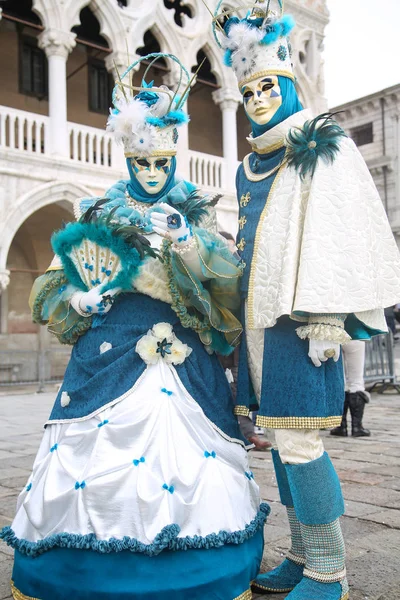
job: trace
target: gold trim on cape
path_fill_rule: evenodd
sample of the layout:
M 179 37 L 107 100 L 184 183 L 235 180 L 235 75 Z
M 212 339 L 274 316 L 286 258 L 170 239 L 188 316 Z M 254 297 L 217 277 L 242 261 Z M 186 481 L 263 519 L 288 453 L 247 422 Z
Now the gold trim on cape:
M 329 429 L 337 427 L 341 424 L 342 419 L 342 415 L 338 416 L 322 417 L 298 417 L 294 416 L 288 417 L 276 417 L 262 416 L 258 415 L 256 418 L 256 425 L 263 428 L 280 429 Z
M 258 148 L 256 144 L 252 141 L 248 141 L 252 149 L 252 151 L 260 155 L 272 153 L 285 147 L 285 140 L 280 140 L 280 141 L 270 146 L 267 146 L 262 148 Z

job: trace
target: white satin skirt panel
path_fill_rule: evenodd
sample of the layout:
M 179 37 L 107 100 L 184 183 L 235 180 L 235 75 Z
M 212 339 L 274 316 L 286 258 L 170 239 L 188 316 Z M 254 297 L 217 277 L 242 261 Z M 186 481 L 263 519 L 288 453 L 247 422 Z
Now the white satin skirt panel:
M 228 438 L 208 420 L 200 407 L 185 389 L 175 369 L 160 360 L 157 364 L 148 366 L 144 374 L 129 394 L 120 402 L 103 410 L 90 419 L 68 423 L 59 423 L 47 426 L 28 484 L 19 497 L 17 514 L 12 527 L 17 537 L 37 541 L 57 533 L 95 534 L 98 540 L 128 536 L 149 545 L 165 526 L 177 523 L 181 529 L 179 537 L 210 534 L 222 530 L 229 532 L 241 530 L 254 519 L 259 508 L 259 490 L 249 471 L 247 453 L 241 444 Z

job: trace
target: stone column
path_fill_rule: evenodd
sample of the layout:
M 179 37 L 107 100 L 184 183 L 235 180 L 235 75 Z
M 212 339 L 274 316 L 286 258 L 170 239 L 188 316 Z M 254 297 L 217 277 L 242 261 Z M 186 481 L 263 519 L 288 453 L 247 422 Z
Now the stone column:
M 237 126 L 237 109 L 242 100 L 241 95 L 238 90 L 225 88 L 222 88 L 212 93 L 214 102 L 219 105 L 222 113 L 223 147 L 223 153 L 226 163 L 226 181 L 228 189 L 233 189 L 235 185 L 235 179 L 237 167 L 238 157 Z
M 50 119 L 50 134 L 49 138 L 50 152 L 54 155 L 65 157 L 69 157 L 69 142 L 67 120 L 67 91 L 66 68 L 67 59 L 69 54 L 76 45 L 76 34 L 56 29 L 46 29 L 38 37 L 39 45 L 46 53 L 48 60 L 49 115 Z
M 10 271 L 7 269 L 0 269 L 0 296 L 3 291 L 5 291 L 9 284 L 10 280 Z
M 177 128 L 179 136 L 177 145 L 178 149 L 177 154 L 177 173 L 185 179 L 190 180 L 190 172 L 189 141 L 189 130 L 188 123 Z M 163 77 L 163 83 L 169 87 L 173 92 L 177 89 L 179 82 L 179 74 L 175 72 L 171 71 Z M 187 83 L 185 75 L 183 79 L 180 90 L 181 94 L 183 92 Z M 182 109 L 187 113 L 188 111 L 188 102 L 186 102 Z

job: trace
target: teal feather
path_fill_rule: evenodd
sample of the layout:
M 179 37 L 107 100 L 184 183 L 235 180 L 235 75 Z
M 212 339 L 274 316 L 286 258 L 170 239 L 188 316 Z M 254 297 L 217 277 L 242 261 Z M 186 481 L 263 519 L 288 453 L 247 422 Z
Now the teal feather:
M 160 117 L 150 116 L 146 118 L 147 123 L 156 127 L 163 128 L 168 127 L 172 125 L 179 126 L 185 124 L 189 122 L 189 116 L 184 111 L 180 110 L 174 110 L 176 111 L 171 111 L 164 116 Z
M 295 168 L 303 179 L 309 174 L 314 175 L 318 162 L 320 159 L 327 164 L 333 164 L 336 156 L 339 151 L 341 138 L 346 136 L 345 132 L 333 119 L 333 114 L 329 113 L 325 113 L 312 120 L 307 121 L 302 128 L 292 128 L 287 135 L 288 144 L 286 157 L 288 166 Z

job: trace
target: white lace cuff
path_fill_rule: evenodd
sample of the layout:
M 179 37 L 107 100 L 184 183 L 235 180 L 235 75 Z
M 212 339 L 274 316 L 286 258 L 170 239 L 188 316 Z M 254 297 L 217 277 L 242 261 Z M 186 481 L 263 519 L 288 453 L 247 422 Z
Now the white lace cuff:
M 351 337 L 344 331 L 344 324 L 347 314 L 312 314 L 309 318 L 308 325 L 302 326 L 296 330 L 298 336 L 302 339 L 312 339 L 322 341 L 330 341 L 343 344 L 351 340 Z
M 314 324 L 310 324 L 296 329 L 297 334 L 302 340 L 311 339 L 323 341 L 329 341 L 336 342 L 340 344 L 344 344 L 352 339 L 344 330 L 343 326 L 316 323 Z

